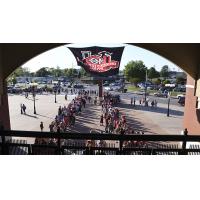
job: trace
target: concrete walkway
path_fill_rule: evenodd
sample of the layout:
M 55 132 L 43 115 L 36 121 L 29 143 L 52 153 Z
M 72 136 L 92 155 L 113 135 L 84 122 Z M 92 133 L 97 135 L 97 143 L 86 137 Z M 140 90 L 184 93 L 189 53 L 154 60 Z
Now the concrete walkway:
M 58 103 L 54 103 L 54 95 L 37 95 L 36 100 L 36 107 L 37 115 L 33 115 L 33 101 L 31 96 L 28 100 L 23 96 L 17 95 L 9 96 L 9 104 L 10 110 L 11 128 L 14 130 L 41 131 L 39 126 L 41 121 L 44 122 L 44 131 L 49 131 L 49 125 L 54 119 L 57 114 L 58 107 L 66 105 L 74 98 L 73 96 L 69 97 L 68 95 L 68 101 L 64 100 L 64 95 L 57 95 L 57 99 Z M 182 129 L 183 112 L 183 108 L 171 105 L 170 110 L 170 117 L 166 117 L 166 105 L 159 104 L 158 107 L 153 109 L 149 107 L 139 106 L 134 107 L 130 105 L 130 101 L 122 98 L 122 102 L 118 106 L 121 113 L 126 115 L 128 124 L 135 129 L 143 131 L 147 134 L 180 134 Z M 76 122 L 75 127 L 69 129 L 69 131 L 87 133 L 92 129 L 94 129 L 99 132 L 104 131 L 105 127 L 100 125 L 101 106 L 96 106 L 92 104 L 87 103 L 86 108 L 82 110 L 82 114 L 76 118 Z M 27 109 L 26 115 L 21 115 L 20 110 L 20 103 L 24 103 L 26 105 Z M 35 140 L 31 140 L 32 142 Z

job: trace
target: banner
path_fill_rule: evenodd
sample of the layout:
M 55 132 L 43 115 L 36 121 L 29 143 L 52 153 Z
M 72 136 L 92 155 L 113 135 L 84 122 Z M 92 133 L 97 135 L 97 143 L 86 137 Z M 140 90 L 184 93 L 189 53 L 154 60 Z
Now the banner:
M 91 47 L 81 48 L 76 48 L 68 47 L 71 51 L 75 57 L 78 65 L 79 66 L 83 67 L 86 71 L 87 72 L 93 75 L 102 76 L 110 76 L 118 74 L 122 55 L 124 48 L 125 47 L 111 47 L 113 48 L 106 47 L 102 47 L 95 46 Z

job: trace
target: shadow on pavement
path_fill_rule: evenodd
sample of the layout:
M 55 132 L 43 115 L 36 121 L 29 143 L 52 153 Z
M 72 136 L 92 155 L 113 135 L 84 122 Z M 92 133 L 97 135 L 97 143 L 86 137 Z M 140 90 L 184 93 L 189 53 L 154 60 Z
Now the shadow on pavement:
M 140 110 L 150 112 L 165 114 L 167 114 L 167 110 L 169 109 L 161 107 L 153 108 L 150 106 L 146 107 L 142 105 L 131 106 L 130 104 L 121 103 L 118 107 L 121 108 L 135 110 Z M 176 110 L 170 109 L 169 108 L 170 112 L 170 115 L 182 116 L 185 114 L 183 113 L 185 112 Z
M 38 117 L 34 115 L 26 114 L 23 115 L 30 117 L 35 118 L 37 119 Z
M 55 119 L 44 115 L 38 114 L 35 115 L 47 118 L 54 120 Z

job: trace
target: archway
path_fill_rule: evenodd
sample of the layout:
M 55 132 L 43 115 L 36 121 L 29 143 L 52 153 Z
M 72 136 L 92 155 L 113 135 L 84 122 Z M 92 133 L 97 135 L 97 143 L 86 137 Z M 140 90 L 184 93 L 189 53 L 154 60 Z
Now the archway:
M 198 91 L 198 86 L 197 88 L 197 93 L 195 93 L 195 86 L 198 85 L 199 74 L 199 58 L 198 54 L 200 47 L 198 44 L 141 44 L 143 43 L 138 44 L 130 43 L 133 45 L 149 50 L 158 54 L 166 58 L 176 64 L 191 76 L 188 81 L 190 87 L 188 95 L 189 95 L 187 99 L 191 99 L 189 103 L 186 102 L 186 115 L 185 120 L 187 123 L 187 116 L 193 117 L 195 119 L 192 121 L 197 121 L 196 116 L 196 101 L 196 96 L 199 96 Z M 7 124 L 6 127 L 9 128 L 9 124 L 8 122 L 9 116 L 5 116 L 6 110 L 7 105 L 6 100 L 7 99 L 4 81 L 7 76 L 19 66 L 34 57 L 50 49 L 64 45 L 65 44 L 52 44 L 0 44 L 0 67 L 1 73 L 0 77 L 1 87 L 0 89 L 1 93 L 1 113 L 5 113 L 0 116 L 4 119 L 2 123 Z M 195 129 L 198 129 L 200 123 L 196 123 Z

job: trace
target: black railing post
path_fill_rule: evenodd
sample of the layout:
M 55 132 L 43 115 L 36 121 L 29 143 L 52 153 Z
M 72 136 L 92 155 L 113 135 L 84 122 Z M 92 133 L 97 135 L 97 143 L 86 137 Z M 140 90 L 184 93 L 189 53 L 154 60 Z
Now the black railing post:
M 187 155 L 186 147 L 187 141 L 187 136 L 188 134 L 187 127 L 184 131 L 184 139 L 182 145 L 182 155 Z
M 5 136 L 2 135 L 1 137 L 2 141 L 2 147 L 1 152 L 2 150 L 2 155 L 6 155 L 6 149 L 5 140 Z M 2 132 L 3 132 L 3 131 L 2 130 Z
M 58 145 L 58 154 L 61 155 L 62 154 L 61 149 L 60 135 L 60 130 L 59 126 L 57 130 L 58 138 L 58 143 L 57 141 Z
M 0 126 L 0 134 L 2 142 L 1 149 L 1 151 L 2 155 L 6 155 L 6 150 L 5 137 L 3 133 L 4 129 L 4 127 L 1 123 Z
M 28 146 L 28 155 L 32 155 L 32 145 L 30 143 Z
M 151 150 L 151 155 L 157 155 L 156 152 L 156 151 L 153 147 Z
M 122 155 L 123 153 L 123 141 L 124 140 L 120 139 L 119 144 L 119 154 Z

